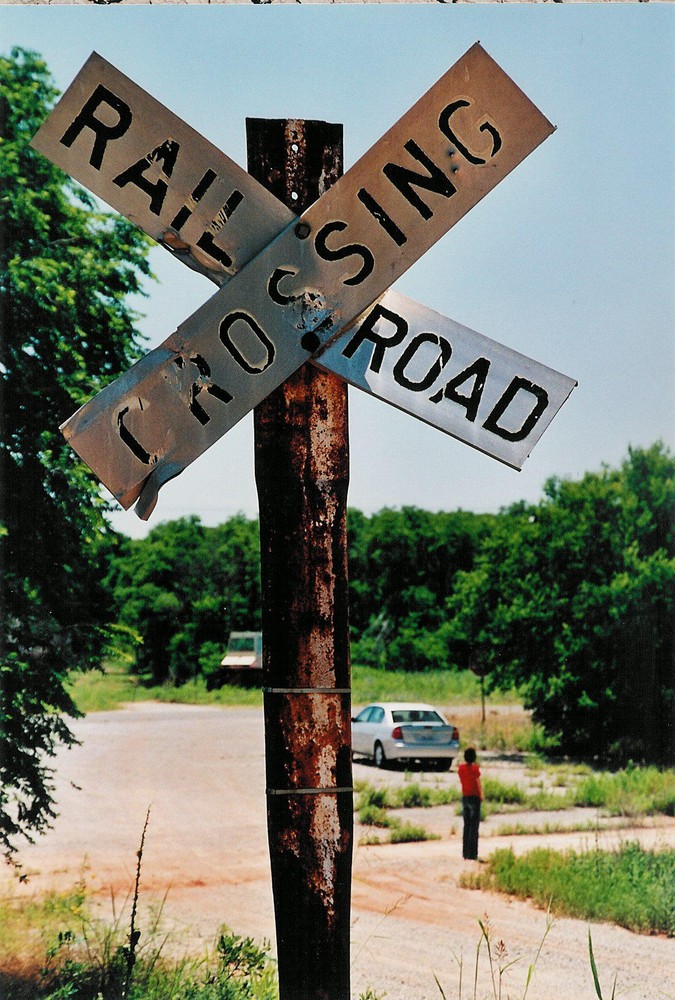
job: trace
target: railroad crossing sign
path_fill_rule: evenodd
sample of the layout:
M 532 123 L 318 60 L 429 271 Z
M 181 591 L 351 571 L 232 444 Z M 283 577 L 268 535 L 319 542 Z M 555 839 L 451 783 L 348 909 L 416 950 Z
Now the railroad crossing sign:
M 99 56 L 93 53 L 31 143 L 181 259 L 221 288 L 158 347 L 81 408 L 61 427 L 68 441 L 123 506 L 146 518 L 153 510 L 160 486 L 185 468 L 308 359 L 362 388 L 517 469 L 576 385 L 574 381 L 388 289 L 395 280 L 554 130 L 552 125 L 477 43 L 341 178 L 298 218 L 218 149 Z

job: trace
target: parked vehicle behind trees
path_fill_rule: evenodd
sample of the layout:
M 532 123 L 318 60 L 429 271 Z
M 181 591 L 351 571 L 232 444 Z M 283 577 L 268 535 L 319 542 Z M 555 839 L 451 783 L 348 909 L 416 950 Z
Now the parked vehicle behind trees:
M 232 631 L 228 640 L 227 649 L 218 669 L 208 673 L 206 679 L 207 689 L 212 690 L 226 683 L 248 686 L 262 683 L 263 667 L 263 637 L 261 631 Z

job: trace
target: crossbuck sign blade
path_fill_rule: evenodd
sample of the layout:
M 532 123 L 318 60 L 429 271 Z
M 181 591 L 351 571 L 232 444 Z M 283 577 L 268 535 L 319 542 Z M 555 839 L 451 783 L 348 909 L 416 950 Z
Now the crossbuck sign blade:
M 476 44 L 356 165 L 299 220 L 229 158 L 98 56 L 92 56 L 32 142 L 35 146 L 190 265 L 224 287 L 159 347 L 78 411 L 62 428 L 73 446 L 125 508 L 141 498 L 136 511 L 147 517 L 162 483 L 181 471 L 313 354 L 324 349 L 319 364 L 518 469 L 576 383 L 390 291 L 377 303 L 386 287 L 552 131 L 552 126 L 481 48 Z M 375 301 L 356 327 L 336 336 Z

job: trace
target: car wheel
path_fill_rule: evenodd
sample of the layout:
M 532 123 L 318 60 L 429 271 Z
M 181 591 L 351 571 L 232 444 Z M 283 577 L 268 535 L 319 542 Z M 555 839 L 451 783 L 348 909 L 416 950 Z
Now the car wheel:
M 436 761 L 436 767 L 439 771 L 446 772 L 451 770 L 452 764 L 452 759 L 443 758 Z
M 375 766 L 379 768 L 384 768 L 387 762 L 385 753 L 381 743 L 377 741 L 374 746 L 374 751 L 373 755 Z

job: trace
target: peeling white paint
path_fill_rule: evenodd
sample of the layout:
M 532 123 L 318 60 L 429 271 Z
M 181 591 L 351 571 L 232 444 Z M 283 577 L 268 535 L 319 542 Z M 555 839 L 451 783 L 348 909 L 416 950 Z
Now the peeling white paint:
M 339 819 L 337 799 L 332 795 L 321 795 L 316 797 L 316 803 L 311 825 L 311 832 L 318 854 L 318 870 L 321 877 L 318 887 L 321 892 L 328 894 L 334 891 L 336 872 L 336 859 L 339 851 L 341 831 Z

